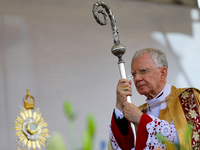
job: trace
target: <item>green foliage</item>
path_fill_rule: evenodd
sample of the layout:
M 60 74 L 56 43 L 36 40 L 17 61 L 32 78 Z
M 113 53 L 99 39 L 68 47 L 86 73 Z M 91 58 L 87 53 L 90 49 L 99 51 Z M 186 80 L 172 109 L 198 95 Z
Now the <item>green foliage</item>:
M 65 101 L 63 104 L 64 111 L 69 120 L 74 120 L 74 114 L 72 106 L 70 102 L 69 101 Z
M 192 134 L 192 125 L 188 125 L 187 127 L 185 140 L 187 143 L 190 139 Z
M 86 131 L 83 136 L 83 143 L 82 148 L 83 146 L 83 150 L 91 150 L 93 146 L 92 141 L 92 139 L 89 132 L 87 131 Z
M 95 120 L 93 115 L 88 115 L 87 118 L 87 129 L 89 133 L 90 136 L 93 137 L 95 133 L 96 129 L 96 127 Z
M 82 143 L 82 148 L 79 149 L 83 150 L 92 150 L 93 146 L 93 142 L 96 131 L 96 127 L 95 120 L 94 116 L 92 114 L 88 114 L 90 115 L 87 115 L 86 126 L 86 130 L 84 131 Z M 66 115 L 69 122 L 69 131 L 68 135 L 70 136 L 70 141 L 71 149 L 74 150 L 79 150 L 75 147 L 77 146 L 75 134 L 75 128 L 74 130 L 75 125 L 74 124 L 75 118 L 75 114 L 73 110 L 73 108 L 70 102 L 69 101 L 65 101 L 63 104 L 64 111 Z M 48 143 L 49 143 L 47 149 L 48 150 L 67 150 L 67 148 L 64 143 L 65 143 L 61 135 L 62 134 L 56 133 L 52 135 Z
M 91 150 L 93 146 L 93 139 L 96 131 L 96 127 L 94 117 L 92 115 L 88 115 L 87 118 L 87 128 L 85 132 L 84 131 L 83 140 L 83 146 L 82 144 L 83 150 Z
M 174 144 L 170 142 L 163 136 L 161 134 L 157 134 L 157 137 L 160 142 L 166 145 L 167 149 L 172 150 L 179 150 L 179 149 L 178 145 Z
M 53 134 L 52 135 L 49 141 L 48 140 L 47 150 L 67 150 L 67 148 L 63 139 L 62 135 L 60 133 L 56 132 Z

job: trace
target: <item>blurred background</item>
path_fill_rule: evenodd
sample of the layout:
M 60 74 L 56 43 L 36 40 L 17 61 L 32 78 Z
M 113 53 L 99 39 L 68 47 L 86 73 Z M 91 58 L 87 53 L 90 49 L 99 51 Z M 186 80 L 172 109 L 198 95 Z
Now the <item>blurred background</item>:
M 30 93 L 35 99 L 35 107 L 39 107 L 43 117 L 48 124 L 50 134 L 55 131 L 61 132 L 67 145 L 70 150 L 70 145 L 68 131 L 68 123 L 63 111 L 62 105 L 65 100 L 69 100 L 72 104 L 77 115 L 75 122 L 77 141 L 77 147 L 81 147 L 81 143 L 87 114 L 93 114 L 96 120 L 97 128 L 94 144 L 94 150 L 106 150 L 109 133 L 109 126 L 113 110 L 115 106 L 115 92 L 117 83 L 120 77 L 117 63 L 118 58 L 111 54 L 111 47 L 114 45 L 111 31 L 110 22 L 105 26 L 101 26 L 97 24 L 93 17 L 92 10 L 93 4 L 97 1 L 91 0 L 6 0 L 0 0 L 0 120 L 0 149 L 5 150 L 12 150 L 16 149 L 16 139 L 14 127 L 15 116 L 19 116 L 20 109 L 19 105 L 23 106 L 23 98 L 26 94 L 26 89 L 30 89 Z M 200 38 L 200 12 L 198 8 L 199 2 L 195 0 L 106 0 L 105 2 L 112 10 L 117 21 L 121 43 L 125 45 L 127 50 L 123 57 L 125 63 L 127 75 L 130 73 L 130 67 L 131 59 L 135 51 L 143 48 L 150 47 L 161 49 L 167 54 L 169 63 L 168 83 L 180 87 L 192 87 L 200 88 L 199 72 Z M 138 94 L 133 85 L 133 91 L 132 102 L 138 106 L 145 102 L 145 97 Z

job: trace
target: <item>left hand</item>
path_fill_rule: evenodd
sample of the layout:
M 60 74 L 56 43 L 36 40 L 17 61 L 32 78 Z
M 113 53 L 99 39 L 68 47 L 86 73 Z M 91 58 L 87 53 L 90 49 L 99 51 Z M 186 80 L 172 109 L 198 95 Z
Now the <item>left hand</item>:
M 142 113 L 140 109 L 133 104 L 126 101 L 123 103 L 123 109 L 125 118 L 129 121 L 133 123 L 139 124 L 140 120 L 141 117 L 143 113 Z

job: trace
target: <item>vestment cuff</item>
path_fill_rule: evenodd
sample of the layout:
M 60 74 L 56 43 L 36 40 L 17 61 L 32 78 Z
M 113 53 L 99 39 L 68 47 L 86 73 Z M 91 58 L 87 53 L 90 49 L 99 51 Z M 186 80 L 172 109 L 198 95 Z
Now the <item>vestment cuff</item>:
M 114 116 L 112 116 L 111 125 L 111 135 L 110 133 L 111 142 L 113 149 L 117 149 L 128 150 L 132 149 L 134 146 L 134 141 L 133 143 L 134 139 L 133 132 L 129 121 L 126 122 L 129 122 L 125 124 L 124 128 L 128 128 L 128 134 L 124 135 L 121 133 L 115 121 Z
M 143 114 L 141 117 L 138 127 L 136 139 L 136 146 L 135 150 L 143 150 L 146 146 L 146 142 L 148 137 L 148 133 L 146 129 L 147 124 L 152 121 L 152 118 L 146 114 Z

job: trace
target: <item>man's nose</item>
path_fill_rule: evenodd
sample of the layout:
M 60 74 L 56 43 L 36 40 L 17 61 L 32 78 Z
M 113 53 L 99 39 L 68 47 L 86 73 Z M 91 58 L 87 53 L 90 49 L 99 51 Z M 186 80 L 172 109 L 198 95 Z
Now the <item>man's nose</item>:
M 137 81 L 142 79 L 142 78 L 137 72 L 134 77 L 134 81 Z

